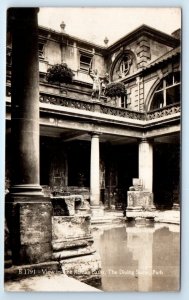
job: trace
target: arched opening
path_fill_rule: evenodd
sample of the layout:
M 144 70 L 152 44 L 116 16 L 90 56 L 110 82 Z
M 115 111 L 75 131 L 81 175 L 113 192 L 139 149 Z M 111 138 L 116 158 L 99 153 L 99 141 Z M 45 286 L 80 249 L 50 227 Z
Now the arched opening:
M 111 81 L 115 81 L 126 77 L 128 75 L 132 74 L 137 69 L 136 64 L 136 60 L 135 56 L 133 52 L 129 50 L 125 50 L 124 52 L 119 53 L 112 65 L 111 69 L 110 74 Z
M 153 93 L 149 107 L 149 111 L 157 109 L 176 103 L 180 102 L 180 72 L 175 72 L 167 75 L 166 77 L 162 78 L 158 85 L 157 85 L 155 90 Z

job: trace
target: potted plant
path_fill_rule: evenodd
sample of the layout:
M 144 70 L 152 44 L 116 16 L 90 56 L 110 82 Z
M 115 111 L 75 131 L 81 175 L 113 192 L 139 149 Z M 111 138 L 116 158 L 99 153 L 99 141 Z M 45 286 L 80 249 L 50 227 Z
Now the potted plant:
M 114 102 L 114 105 L 118 106 L 118 98 L 126 95 L 126 90 L 125 85 L 121 82 L 112 82 L 114 83 L 109 83 L 106 87 L 105 92 L 105 96 L 109 97 L 112 101 L 113 98 Z
M 60 86 L 65 83 L 65 84 L 72 83 L 74 75 L 73 71 L 68 67 L 66 63 L 61 63 L 63 64 L 56 64 L 49 68 L 48 68 L 47 72 L 47 76 L 46 77 L 48 82 L 51 83 L 59 83 L 60 85 Z
M 126 94 L 126 90 L 125 85 L 121 82 L 112 82 L 114 83 L 110 83 L 106 86 L 105 95 L 106 96 L 111 98 L 115 98 L 123 96 L 127 95 Z

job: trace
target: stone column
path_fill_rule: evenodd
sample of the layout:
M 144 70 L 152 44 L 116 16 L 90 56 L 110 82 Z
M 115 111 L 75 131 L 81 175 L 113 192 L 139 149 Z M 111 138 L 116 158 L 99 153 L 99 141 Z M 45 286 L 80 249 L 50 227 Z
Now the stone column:
M 10 193 L 7 198 L 6 213 L 9 225 L 11 236 L 13 263 L 16 264 L 39 263 L 51 259 L 51 237 L 52 229 L 51 223 L 52 207 L 49 199 L 44 197 L 39 181 L 39 72 L 38 49 L 38 25 L 37 18 L 38 8 L 11 8 L 8 12 L 11 23 L 12 39 L 12 64 L 11 103 L 12 107 L 11 122 L 12 154 L 11 152 L 12 164 L 12 173 Z
M 139 178 L 142 179 L 143 183 L 143 188 L 149 191 L 150 192 L 152 192 L 153 178 L 153 149 L 152 145 L 148 140 L 144 138 L 143 140 L 142 138 L 139 144 Z
M 93 133 L 91 137 L 91 156 L 90 175 L 90 202 L 92 213 L 92 215 L 98 215 L 102 213 L 102 212 L 100 209 L 100 162 L 99 155 L 100 157 L 99 150 L 99 135 L 95 133 Z
M 12 82 L 11 100 L 12 106 L 11 120 L 12 150 L 12 180 L 11 193 L 28 195 L 42 195 L 41 188 L 39 184 L 39 73 L 38 50 L 38 36 L 37 13 L 37 8 L 29 9 L 19 8 L 21 9 L 12 9 Z

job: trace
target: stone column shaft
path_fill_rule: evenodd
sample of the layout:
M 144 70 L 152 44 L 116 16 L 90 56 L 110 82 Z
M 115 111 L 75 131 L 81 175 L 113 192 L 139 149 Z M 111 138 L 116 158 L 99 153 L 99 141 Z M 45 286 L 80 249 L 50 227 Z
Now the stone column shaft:
M 6 216 L 8 225 L 10 229 L 10 236 L 13 265 L 40 263 L 52 259 L 52 247 L 51 243 L 52 239 L 52 206 L 49 198 L 45 198 L 39 183 L 39 88 L 38 37 L 37 8 L 11 8 L 8 13 L 12 21 L 12 94 L 11 134 L 12 136 L 12 151 L 11 155 L 12 161 L 12 169 L 11 188 L 6 200 Z
M 153 148 L 151 144 L 145 139 L 142 139 L 140 143 L 139 144 L 139 178 L 143 180 L 143 185 L 144 189 L 148 190 L 148 191 L 152 192 L 153 178 Z
M 90 205 L 93 206 L 99 206 L 100 202 L 100 170 L 99 151 L 99 135 L 95 134 L 93 134 L 91 140 L 91 158 L 90 177 Z
M 39 184 L 39 73 L 38 50 L 38 39 L 37 8 L 12 8 L 12 85 L 11 83 L 12 90 L 11 96 L 12 108 L 11 120 L 12 148 L 12 186 L 11 191 L 13 194 L 38 195 L 42 194 L 40 185 Z

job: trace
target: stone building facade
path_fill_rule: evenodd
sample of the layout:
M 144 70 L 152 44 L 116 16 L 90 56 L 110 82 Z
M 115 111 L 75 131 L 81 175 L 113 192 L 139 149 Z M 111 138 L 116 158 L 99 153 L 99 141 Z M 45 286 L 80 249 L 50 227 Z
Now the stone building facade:
M 179 202 L 179 176 L 180 122 L 180 40 L 147 26 L 143 25 L 125 36 L 112 45 L 103 47 L 70 35 L 63 31 L 57 32 L 47 28 L 39 27 L 39 67 L 40 83 L 39 87 L 40 119 L 40 184 L 53 190 L 70 191 L 75 189 L 81 191 L 90 197 L 92 174 L 97 172 L 100 182 L 100 190 L 97 184 L 95 193 L 100 193 L 100 201 L 106 207 L 122 208 L 127 206 L 127 192 L 132 183 L 132 178 L 141 178 L 146 189 L 154 192 L 154 199 L 156 207 L 167 207 L 171 208 L 174 202 Z M 108 74 L 110 82 L 123 82 L 127 92 L 126 96 L 113 99 L 106 97 L 101 92 L 100 101 L 91 98 L 93 82 L 88 69 L 97 69 L 101 78 Z M 72 84 L 53 84 L 46 81 L 46 74 L 49 67 L 65 62 L 74 71 L 74 79 Z M 10 109 L 11 101 L 10 81 L 11 77 L 11 33 L 8 37 L 7 54 L 7 179 L 9 179 L 10 160 L 9 156 Z M 91 155 L 93 139 L 97 145 L 94 149 L 95 153 Z M 94 164 L 98 163 L 99 173 Z
M 90 230 L 90 215 L 102 215 L 104 208 L 119 209 L 123 210 L 137 208 L 140 192 L 145 201 L 139 209 L 170 208 L 179 205 L 180 104 L 181 68 L 179 30 L 171 36 L 143 25 L 111 45 L 100 46 L 65 33 L 63 23 L 60 33 L 37 25 L 37 8 L 9 9 L 7 41 L 6 120 L 6 202 L 6 232 L 10 231 L 10 235 L 6 240 L 5 263 L 9 263 L 10 250 L 11 248 L 13 265 L 35 265 L 37 271 L 45 266 L 56 269 L 60 264 L 69 272 L 77 273 L 81 269 L 83 273 L 93 274 L 100 271 L 100 260 L 93 246 L 93 240 Z M 58 82 L 48 82 L 47 77 L 48 68 L 65 62 L 75 75 L 72 83 L 62 84 Z M 127 92 L 119 96 L 106 96 L 106 91 L 111 84 L 120 84 Z M 134 192 L 136 197 L 128 197 L 129 204 L 126 197 Z

